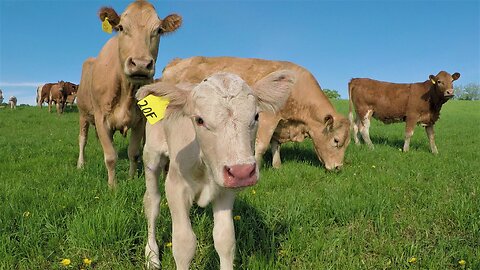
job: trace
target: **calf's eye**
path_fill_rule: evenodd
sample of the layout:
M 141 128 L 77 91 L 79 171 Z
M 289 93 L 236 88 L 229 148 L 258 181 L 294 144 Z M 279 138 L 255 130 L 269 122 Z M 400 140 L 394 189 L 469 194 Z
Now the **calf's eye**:
M 197 117 L 196 116 L 195 121 L 198 126 L 202 126 L 204 125 L 204 121 L 201 117 Z

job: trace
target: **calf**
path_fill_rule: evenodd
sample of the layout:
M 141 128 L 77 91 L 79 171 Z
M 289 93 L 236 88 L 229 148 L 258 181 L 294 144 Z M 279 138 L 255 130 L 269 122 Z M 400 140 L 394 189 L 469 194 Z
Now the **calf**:
M 370 120 L 371 116 L 387 124 L 395 122 L 406 122 L 405 135 L 405 139 L 403 151 L 407 152 L 409 148 L 410 139 L 414 132 L 415 125 L 419 123 L 424 126 L 429 140 L 432 153 L 437 154 L 438 152 L 434 139 L 434 124 L 439 118 L 441 108 L 444 103 L 454 96 L 453 82 L 460 77 L 459 73 L 450 74 L 444 71 L 440 71 L 436 76 L 430 75 L 428 80 L 419 83 L 403 84 L 384 82 L 363 78 L 355 78 L 350 81 L 349 86 L 350 111 L 349 116 L 354 132 L 353 134 L 355 143 L 359 144 L 358 132 L 360 132 L 365 143 L 371 148 L 374 148 L 369 135 Z M 355 107 L 356 117 L 354 124 L 353 119 L 352 107 Z
M 51 108 L 53 103 L 55 103 L 56 107 L 57 114 L 62 114 L 64 109 L 66 98 L 65 86 L 65 82 L 63 81 L 58 82 L 58 83 L 51 86 L 48 104 L 48 111 L 51 112 Z
M 213 202 L 214 222 L 213 236 L 215 248 L 220 257 L 220 269 L 233 269 L 235 242 L 234 226 L 232 218 L 232 211 L 235 195 L 239 188 L 253 185 L 258 181 L 259 171 L 254 155 L 254 145 L 259 115 L 263 111 L 274 112 L 281 108 L 287 99 L 295 82 L 294 72 L 282 70 L 273 73 L 258 81 L 251 89 L 239 76 L 229 73 L 216 73 L 205 79 L 190 91 L 180 89 L 172 85 L 162 82 L 142 87 L 137 94 L 137 100 L 151 94 L 167 97 L 170 101 L 165 119 L 153 125 L 147 124 L 146 131 L 146 142 L 143 156 L 145 168 L 146 188 L 144 199 L 145 211 L 148 223 L 148 240 L 145 251 L 148 267 L 159 267 L 159 250 L 155 238 L 155 222 L 158 215 L 160 198 L 157 180 L 169 156 L 169 168 L 165 183 L 166 195 L 172 218 L 172 230 L 173 254 L 178 269 L 188 269 L 196 249 L 196 237 L 190 224 L 189 211 L 194 202 L 203 207 Z
M 111 25 L 118 34 L 110 39 L 101 50 L 97 58 L 89 58 L 83 64 L 81 80 L 77 94 L 77 103 L 80 119 L 78 168 L 82 168 L 84 164 L 84 151 L 90 124 L 94 124 L 104 153 L 104 160 L 107 170 L 109 187 L 114 188 L 116 184 L 115 171 L 117 156 L 113 143 L 113 136 L 116 130 L 126 135 L 128 129 L 132 129 L 128 150 L 128 156 L 130 163 L 129 176 L 133 177 L 137 169 L 137 164 L 140 153 L 140 142 L 144 135 L 145 123 L 140 111 L 135 102 L 135 93 L 140 87 L 153 81 L 160 38 L 163 34 L 175 31 L 181 24 L 181 17 L 177 15 L 170 15 L 161 21 L 152 5 L 145 1 L 135 1 L 127 7 L 120 17 L 112 8 L 103 7 L 99 12 L 100 20 Z

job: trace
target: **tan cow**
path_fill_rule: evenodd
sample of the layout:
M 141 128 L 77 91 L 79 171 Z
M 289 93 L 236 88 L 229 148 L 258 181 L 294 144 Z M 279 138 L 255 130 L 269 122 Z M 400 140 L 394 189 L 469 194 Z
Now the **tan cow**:
M 16 109 L 17 102 L 17 98 L 15 96 L 11 96 L 9 99 L 9 105 L 11 109 Z
M 137 105 L 134 96 L 138 88 L 153 81 L 160 38 L 163 34 L 172 32 L 179 28 L 182 20 L 179 15 L 170 15 L 161 21 L 152 5 L 145 1 L 137 1 L 130 4 L 120 17 L 112 8 L 104 7 L 100 9 L 99 16 L 101 21 L 107 20 L 118 34 L 113 37 L 104 45 L 97 58 L 89 58 L 83 63 L 82 75 L 77 95 L 77 103 L 80 113 L 79 156 L 77 165 L 78 169 L 84 166 L 84 150 L 87 139 L 89 125 L 94 124 L 103 149 L 105 163 L 108 173 L 108 183 L 111 188 L 116 187 L 115 168 L 117 156 L 113 143 L 113 135 L 117 130 L 126 135 L 128 129 L 132 129 L 128 152 L 130 163 L 129 175 L 133 177 L 136 171 L 138 159 L 140 154 L 140 142 L 144 132 L 145 122 Z
M 278 113 L 261 113 L 255 149 L 257 162 L 261 160 L 270 143 L 273 156 L 272 166 L 277 168 L 281 166 L 280 151 L 280 145 L 288 141 L 301 142 L 307 137 L 312 138 L 317 156 L 328 170 L 340 168 L 343 164 L 344 154 L 350 140 L 350 125 L 348 119 L 337 112 L 321 89 L 313 75 L 306 69 L 290 62 L 228 57 L 217 57 L 213 58 L 201 57 L 192 57 L 194 58 L 172 60 L 164 70 L 161 80 L 165 82 L 176 83 L 190 82 L 197 83 L 210 74 L 220 71 L 231 72 L 237 74 L 245 80 L 251 86 L 271 72 L 283 69 L 294 70 L 297 80 L 290 97 L 284 107 Z
M 144 198 L 144 202 L 148 225 L 148 240 L 145 251 L 149 268 L 160 267 L 159 252 L 155 237 L 155 223 L 159 210 L 160 195 L 158 187 L 158 178 L 162 170 L 162 165 L 168 160 L 166 150 L 171 159 L 165 185 L 166 195 L 172 218 L 172 231 L 173 253 L 177 269 L 188 269 L 196 249 L 196 237 L 192 229 L 189 217 L 190 209 L 195 201 L 200 207 L 205 207 L 212 201 L 214 222 L 213 236 L 215 248 L 220 258 L 220 269 L 232 269 L 235 251 L 235 237 L 232 211 L 235 195 L 239 188 L 254 185 L 259 179 L 259 170 L 254 155 L 254 144 L 259 112 L 264 111 L 274 112 L 283 106 L 289 95 L 295 81 L 294 72 L 283 70 L 273 73 L 260 80 L 251 89 L 239 76 L 229 73 L 216 73 L 203 80 L 192 91 L 182 90 L 165 82 L 160 82 L 142 87 L 137 94 L 138 100 L 151 93 L 160 96 L 165 96 L 171 100 L 165 119 L 153 125 L 147 123 L 146 134 L 146 142 L 143 153 L 147 189 Z
M 354 131 L 353 134 L 355 143 L 359 144 L 358 132 L 360 132 L 365 143 L 371 148 L 374 148 L 369 135 L 370 120 L 371 116 L 387 124 L 397 122 L 406 122 L 405 133 L 405 139 L 403 151 L 407 152 L 409 148 L 410 139 L 413 134 L 415 126 L 419 123 L 424 126 L 429 140 L 432 153 L 437 154 L 438 152 L 434 139 L 434 124 L 439 118 L 441 108 L 444 103 L 454 96 L 453 82 L 460 77 L 459 73 L 450 74 L 444 71 L 440 71 L 436 76 L 430 75 L 428 80 L 419 83 L 403 84 L 378 81 L 364 78 L 355 78 L 350 81 L 349 86 L 350 111 L 349 116 Z M 352 107 L 355 106 L 356 117 L 354 124 L 353 119 Z
M 48 111 L 51 112 L 51 108 L 53 103 L 55 103 L 56 107 L 57 114 L 62 114 L 64 109 L 66 99 L 65 86 L 65 81 L 61 81 L 56 84 L 52 85 L 50 89 L 50 93 L 48 103 Z

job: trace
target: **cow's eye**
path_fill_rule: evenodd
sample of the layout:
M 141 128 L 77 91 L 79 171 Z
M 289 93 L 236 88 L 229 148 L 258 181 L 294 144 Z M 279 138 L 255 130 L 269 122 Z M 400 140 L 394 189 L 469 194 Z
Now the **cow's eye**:
M 440 84 L 443 82 L 439 80 L 438 81 L 437 79 L 437 83 Z
M 119 32 L 122 32 L 123 30 L 123 26 L 122 25 L 118 25 L 117 27 Z
M 259 117 L 259 115 L 260 114 L 256 113 L 254 119 L 256 121 L 258 121 Z
M 339 145 L 339 139 L 338 138 L 334 138 L 334 143 L 337 148 Z
M 195 117 L 195 121 L 198 126 L 203 126 L 204 124 L 204 120 L 200 117 Z

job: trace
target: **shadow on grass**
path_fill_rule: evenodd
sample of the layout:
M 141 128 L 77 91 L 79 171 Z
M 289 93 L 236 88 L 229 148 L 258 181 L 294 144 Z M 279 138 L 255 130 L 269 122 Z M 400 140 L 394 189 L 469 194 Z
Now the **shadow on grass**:
M 291 144 L 287 145 L 282 145 L 280 150 L 280 154 L 282 163 L 291 161 L 303 163 L 307 163 L 317 167 L 324 167 L 322 163 L 318 160 L 317 156 L 313 147 L 307 147 L 309 148 L 302 147 L 298 144 Z M 263 161 L 264 165 L 262 166 L 272 167 L 272 156 L 270 148 L 263 157 Z

